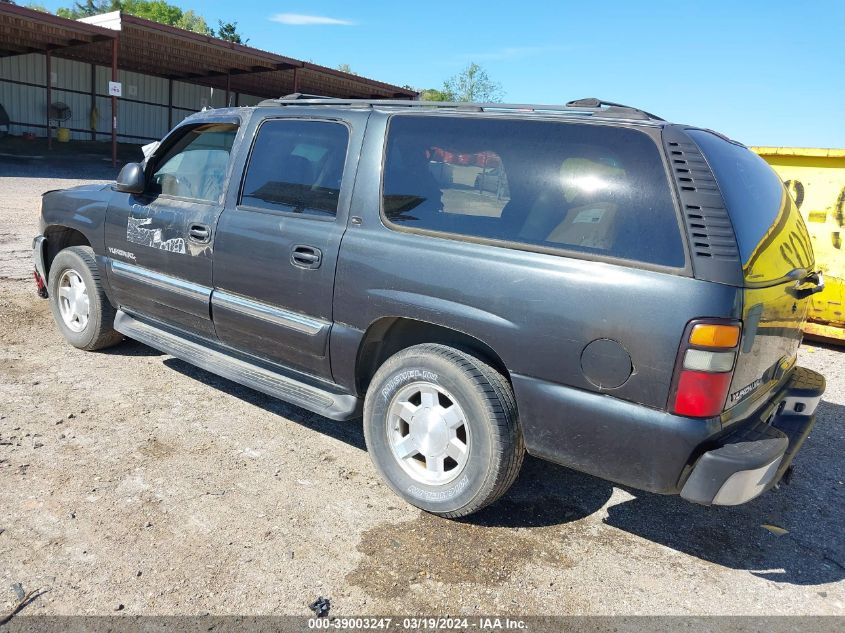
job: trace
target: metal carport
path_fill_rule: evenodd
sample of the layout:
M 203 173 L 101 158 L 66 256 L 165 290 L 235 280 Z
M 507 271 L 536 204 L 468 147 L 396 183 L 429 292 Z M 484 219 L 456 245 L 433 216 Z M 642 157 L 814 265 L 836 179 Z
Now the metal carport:
M 110 97 L 110 132 L 76 128 L 75 133 L 90 133 L 93 140 L 97 135 L 110 134 L 114 161 L 118 136 L 129 137 L 134 135 L 118 131 L 118 105 L 122 100 L 129 106 L 166 109 L 167 130 L 190 109 L 174 105 L 174 85 L 188 84 L 212 88 L 225 96 L 221 105 L 242 105 L 242 99 L 271 98 L 294 92 L 300 92 L 346 98 L 417 98 L 415 91 L 269 52 L 168 26 L 117 11 L 79 20 L 71 20 L 6 3 L 0 3 L 0 58 L 20 56 L 43 56 L 44 83 L 34 82 L 24 72 L 13 78 L 0 76 L 0 81 L 19 87 L 46 90 L 46 107 L 40 121 L 13 122 L 20 126 L 46 129 L 49 147 L 53 128 L 49 115 L 53 90 L 59 90 L 76 96 L 90 95 L 90 109 L 95 112 L 97 101 L 107 97 L 103 90 L 104 81 L 97 81 L 97 66 L 109 69 L 111 81 L 117 82 L 122 74 L 130 72 L 166 82 L 166 96 L 153 102 L 123 94 L 122 98 Z M 84 84 L 55 87 L 52 68 L 55 57 L 90 65 L 90 80 Z M 136 134 L 138 140 L 155 138 Z

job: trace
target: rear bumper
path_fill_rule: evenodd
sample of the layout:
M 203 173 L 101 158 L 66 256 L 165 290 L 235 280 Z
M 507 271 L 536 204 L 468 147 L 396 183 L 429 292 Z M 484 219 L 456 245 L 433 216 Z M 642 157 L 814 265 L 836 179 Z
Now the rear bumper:
M 750 417 L 724 430 L 720 418 L 686 418 L 605 395 L 588 392 L 515 374 L 511 375 L 517 398 L 524 438 L 528 452 L 535 456 L 624 485 L 661 494 L 683 494 L 684 498 L 704 504 L 735 502 L 742 503 L 777 483 L 811 429 L 815 419 L 815 409 L 824 391 L 824 377 L 810 370 L 796 367 L 786 383 Z
M 743 422 L 741 428 L 720 439 L 719 445 L 703 453 L 694 464 L 679 494 L 687 500 L 706 505 L 737 505 L 749 501 L 777 484 L 815 424 L 815 412 L 825 388 L 825 380 L 821 375 L 805 368 L 796 368 L 786 385 L 750 420 Z

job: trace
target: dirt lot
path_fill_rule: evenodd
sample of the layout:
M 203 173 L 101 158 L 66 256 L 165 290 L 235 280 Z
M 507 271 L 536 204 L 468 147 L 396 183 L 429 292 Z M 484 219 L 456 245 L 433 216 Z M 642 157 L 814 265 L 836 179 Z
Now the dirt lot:
M 82 353 L 61 342 L 45 302 L 37 298 L 30 277 L 29 249 L 42 191 L 114 176 L 108 167 L 0 161 L 0 613 L 17 602 L 13 584 L 50 590 L 24 611 L 33 614 L 229 614 L 307 614 L 307 603 L 320 595 L 331 597 L 333 615 L 389 613 L 610 614 L 845 614 L 845 352 L 805 345 L 800 362 L 827 375 L 828 387 L 815 430 L 797 459 L 793 483 L 737 509 L 705 508 L 620 487 L 530 458 L 518 482 L 503 501 L 464 522 L 442 521 L 403 504 L 378 479 L 365 452 L 360 424 L 333 422 L 256 393 L 130 341 L 105 353 Z M 779 537 L 763 527 L 765 523 L 789 530 Z

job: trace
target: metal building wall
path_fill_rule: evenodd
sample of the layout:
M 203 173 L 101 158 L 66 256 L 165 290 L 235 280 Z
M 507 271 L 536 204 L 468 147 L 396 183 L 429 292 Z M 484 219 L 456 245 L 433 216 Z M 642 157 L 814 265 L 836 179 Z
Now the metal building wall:
M 46 136 L 46 107 L 45 56 L 37 54 L 0 58 L 0 100 L 12 121 L 29 125 L 10 125 L 10 132 L 14 134 L 30 131 L 39 136 Z M 71 108 L 72 118 L 61 125 L 72 128 L 88 129 L 88 114 L 90 110 L 90 93 L 90 78 L 90 65 L 54 57 L 51 61 L 52 93 L 53 102 L 64 102 Z M 73 133 L 72 138 L 90 138 L 90 134 Z
M 96 113 L 92 118 L 91 95 L 92 68 L 90 64 L 54 57 L 51 61 L 52 89 L 52 102 L 65 102 L 71 108 L 72 118 L 61 126 L 76 129 L 71 132 L 71 140 L 91 140 L 91 124 L 95 123 L 96 139 L 102 141 L 110 141 L 111 107 L 108 86 L 111 75 L 111 68 L 96 65 L 94 72 Z M 46 136 L 46 114 L 45 57 L 42 53 L 0 58 L 0 102 L 5 108 L 11 120 L 10 132 L 16 135 L 29 131 L 39 136 Z M 119 77 L 124 93 L 118 101 L 118 138 L 120 142 L 143 144 L 162 138 L 170 128 L 168 120 L 169 81 L 163 78 L 120 70 Z M 225 91 L 173 80 L 172 122 L 174 126 L 192 113 L 207 105 L 213 107 L 225 107 Z M 263 98 L 232 93 L 230 100 L 232 104 L 253 105 Z

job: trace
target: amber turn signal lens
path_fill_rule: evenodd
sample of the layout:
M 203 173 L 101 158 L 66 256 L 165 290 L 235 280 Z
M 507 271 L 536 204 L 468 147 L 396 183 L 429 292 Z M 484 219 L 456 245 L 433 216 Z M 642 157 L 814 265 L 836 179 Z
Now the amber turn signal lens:
M 693 328 L 690 334 L 689 343 L 695 346 L 723 348 L 733 348 L 738 344 L 740 335 L 740 327 L 736 325 L 706 324 L 697 324 Z

